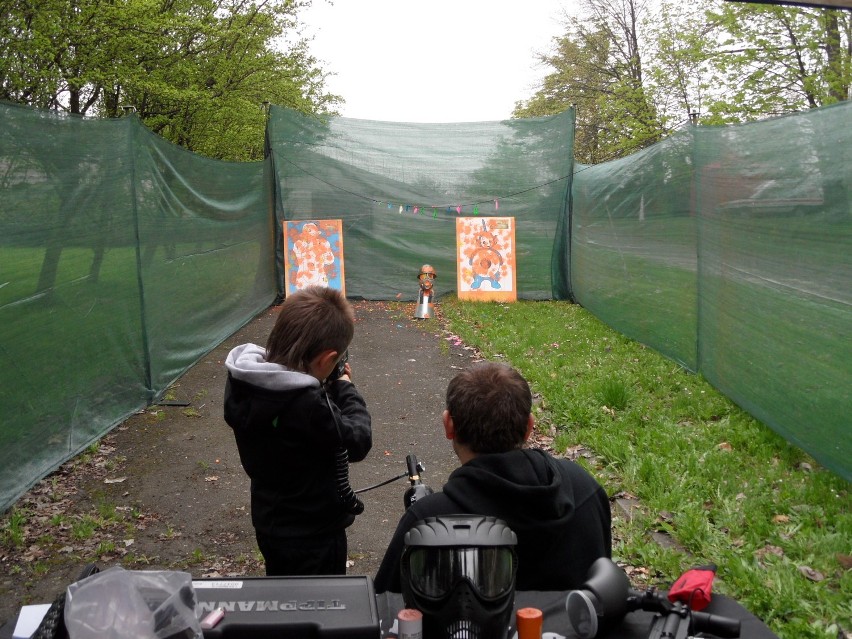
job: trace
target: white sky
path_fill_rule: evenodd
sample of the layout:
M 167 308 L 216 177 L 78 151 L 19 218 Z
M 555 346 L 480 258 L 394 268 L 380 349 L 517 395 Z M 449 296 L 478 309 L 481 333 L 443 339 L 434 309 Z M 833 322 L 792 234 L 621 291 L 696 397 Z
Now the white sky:
M 562 11 L 572 0 L 527 0 L 523 2 L 492 0 L 332 0 L 313 0 L 313 7 L 298 14 L 307 26 L 305 36 L 312 37 L 311 50 L 324 69 L 335 74 L 327 79 L 327 90 L 347 100 L 339 110 L 344 117 L 400 122 L 467 122 L 509 119 L 516 102 L 530 97 L 549 70 L 537 62 L 535 53 L 550 51 L 552 38 L 562 34 Z

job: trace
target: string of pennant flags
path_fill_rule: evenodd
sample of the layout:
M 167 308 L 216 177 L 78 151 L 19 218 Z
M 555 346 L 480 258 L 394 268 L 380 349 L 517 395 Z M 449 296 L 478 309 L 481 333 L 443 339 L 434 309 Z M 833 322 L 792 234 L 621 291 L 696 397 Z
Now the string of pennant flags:
M 398 207 L 398 214 L 404 214 L 410 212 L 416 215 L 431 209 L 432 217 L 436 218 L 439 210 L 445 210 L 449 213 L 461 214 L 463 210 L 472 208 L 472 215 L 480 215 L 479 206 L 493 202 L 495 212 L 499 208 L 501 199 L 508 199 L 542 188 L 571 177 L 567 175 L 536 185 L 532 187 L 491 199 L 468 203 L 456 204 L 428 205 L 401 203 L 397 204 L 392 202 L 379 200 L 350 190 L 327 181 L 313 174 L 286 158 L 281 158 L 307 175 L 335 189 L 349 194 L 355 197 L 372 202 L 389 210 L 393 210 Z
M 431 208 L 433 218 L 437 217 L 437 213 L 439 209 L 444 209 L 444 206 L 425 206 L 405 204 L 399 204 L 397 213 L 402 214 L 412 211 L 414 215 Z M 451 206 L 446 206 L 446 212 L 451 214 L 454 210 L 457 214 L 461 214 L 463 209 L 468 205 L 456 205 L 455 207 Z M 385 203 L 381 201 L 371 200 L 380 205 L 386 205 L 388 210 L 393 210 L 396 205 L 390 202 Z M 472 215 L 479 215 L 479 205 L 481 202 L 473 205 Z M 495 210 L 499 210 L 499 198 L 493 201 Z

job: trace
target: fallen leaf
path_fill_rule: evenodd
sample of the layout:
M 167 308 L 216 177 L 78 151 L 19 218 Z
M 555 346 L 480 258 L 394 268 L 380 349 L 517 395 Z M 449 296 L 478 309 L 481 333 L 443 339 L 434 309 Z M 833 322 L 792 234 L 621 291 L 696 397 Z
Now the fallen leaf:
M 755 555 L 760 558 L 764 557 L 767 555 L 774 555 L 778 557 L 783 557 L 784 553 L 783 549 L 777 546 L 767 544 L 767 545 L 760 549 L 755 552 Z
M 819 582 L 825 579 L 824 575 L 818 571 L 807 566 L 799 566 L 799 571 L 808 579 L 815 582 Z
M 788 523 L 790 519 L 788 515 L 778 514 L 780 515 L 776 515 L 772 518 L 773 523 Z

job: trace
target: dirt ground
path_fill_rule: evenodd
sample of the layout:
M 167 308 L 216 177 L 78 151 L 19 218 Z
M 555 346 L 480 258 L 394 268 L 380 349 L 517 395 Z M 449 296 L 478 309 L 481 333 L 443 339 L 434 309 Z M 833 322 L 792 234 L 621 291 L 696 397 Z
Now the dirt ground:
M 264 575 L 250 520 L 248 481 L 241 467 L 232 433 L 222 418 L 226 353 L 237 344 L 252 342 L 264 345 L 278 311 L 272 306 L 207 355 L 173 385 L 161 402 L 131 417 L 94 446 L 31 489 L 14 507 L 23 517 L 9 528 L 9 512 L 2 518 L 8 532 L 0 548 L 0 627 L 14 620 L 22 604 L 52 602 L 90 561 L 102 569 L 115 565 L 141 570 L 166 569 L 186 570 L 196 577 Z M 424 482 L 438 490 L 458 463 L 439 425 L 446 385 L 454 375 L 477 359 L 477 353 L 444 330 L 440 319 L 414 320 L 414 304 L 356 301 L 356 333 L 349 352 L 354 381 L 365 397 L 373 419 L 374 446 L 366 460 L 352 466 L 351 481 L 356 490 L 406 472 L 405 457 L 412 452 L 426 467 Z M 403 509 L 403 495 L 408 483 L 404 478 L 361 495 L 367 510 L 348 531 L 351 574 L 374 574 Z M 8 534 L 13 528 L 20 533 L 14 544 Z

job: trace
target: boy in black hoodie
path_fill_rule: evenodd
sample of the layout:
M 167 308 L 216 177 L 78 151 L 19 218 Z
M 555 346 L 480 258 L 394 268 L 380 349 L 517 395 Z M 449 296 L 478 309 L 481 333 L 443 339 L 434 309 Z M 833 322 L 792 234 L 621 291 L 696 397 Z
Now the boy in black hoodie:
M 427 517 L 454 514 L 473 514 L 494 516 L 505 521 L 517 535 L 518 570 L 515 585 L 518 590 L 567 590 L 579 587 L 585 580 L 591 564 L 598 558 L 611 556 L 611 513 L 606 493 L 593 477 L 579 465 L 566 459 L 557 459 L 541 450 L 523 448 L 534 427 L 531 390 L 523 377 L 508 365 L 486 362 L 468 369 L 457 375 L 448 385 L 443 422 L 445 432 L 462 464 L 450 476 L 442 491 L 417 500 L 402 517 L 374 580 L 376 592 L 400 592 L 400 561 L 404 547 L 404 536 L 416 522 Z
M 346 453 L 351 461 L 364 460 L 372 445 L 371 419 L 363 399 L 351 381 L 351 366 L 346 362 L 339 378 L 335 372 L 354 334 L 354 311 L 340 291 L 315 285 L 286 297 L 265 348 L 252 344 L 239 345 L 228 354 L 224 410 L 225 421 L 233 428 L 243 468 L 251 479 L 251 512 L 258 545 L 266 564 L 267 576 L 346 574 L 347 546 L 345 530 L 364 508 L 347 485 Z

